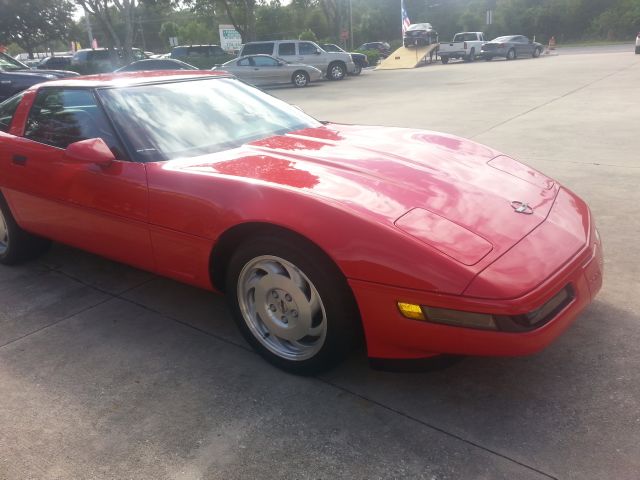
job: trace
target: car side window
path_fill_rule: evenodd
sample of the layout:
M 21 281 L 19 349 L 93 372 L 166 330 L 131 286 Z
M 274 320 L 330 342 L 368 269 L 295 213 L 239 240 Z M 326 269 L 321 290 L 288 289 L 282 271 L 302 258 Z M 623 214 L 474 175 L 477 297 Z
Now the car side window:
M 274 43 L 270 42 L 264 43 L 253 43 L 245 45 L 242 51 L 242 55 L 263 54 L 273 54 Z
M 257 57 L 253 57 L 253 62 L 255 66 L 260 67 L 270 67 L 277 66 L 278 62 L 274 59 L 270 57 L 265 57 L 255 56 Z
M 25 138 L 41 143 L 63 149 L 72 143 L 93 138 L 102 138 L 112 151 L 117 159 L 125 159 L 124 151 L 106 116 L 96 101 L 92 91 L 87 89 L 42 88 L 38 93 L 28 117 L 24 134 Z
M 307 42 L 300 42 L 298 45 L 299 51 L 299 55 L 311 55 L 316 53 L 317 49 L 317 48 L 313 43 Z
M 14 115 L 24 95 L 20 94 L 10 98 L 0 104 L 0 131 L 8 132 Z
M 295 55 L 295 43 L 291 42 L 289 43 L 283 43 L 279 44 L 278 51 L 278 56 Z
M 238 61 L 237 62 L 237 66 L 249 66 L 251 65 L 250 58 L 244 58 Z

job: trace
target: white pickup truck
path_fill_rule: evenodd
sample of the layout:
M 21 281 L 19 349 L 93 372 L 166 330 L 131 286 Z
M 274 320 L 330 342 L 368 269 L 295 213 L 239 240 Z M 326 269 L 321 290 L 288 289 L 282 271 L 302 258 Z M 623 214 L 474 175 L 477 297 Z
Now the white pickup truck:
M 439 48 L 438 53 L 443 64 L 447 64 L 451 58 L 458 59 L 462 58 L 466 61 L 474 61 L 480 54 L 481 48 L 486 42 L 483 32 L 463 32 L 455 34 L 452 43 L 441 43 Z

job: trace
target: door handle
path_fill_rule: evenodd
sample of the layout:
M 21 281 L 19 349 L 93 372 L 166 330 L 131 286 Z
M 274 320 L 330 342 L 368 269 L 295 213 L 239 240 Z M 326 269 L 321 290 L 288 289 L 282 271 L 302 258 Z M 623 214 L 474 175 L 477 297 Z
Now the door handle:
M 22 155 L 13 155 L 12 162 L 17 165 L 25 165 L 27 161 L 27 157 Z

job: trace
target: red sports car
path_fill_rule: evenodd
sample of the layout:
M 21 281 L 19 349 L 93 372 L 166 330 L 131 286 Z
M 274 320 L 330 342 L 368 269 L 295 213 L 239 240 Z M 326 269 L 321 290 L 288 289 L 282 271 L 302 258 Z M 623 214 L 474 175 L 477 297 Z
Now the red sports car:
M 115 74 L 42 83 L 0 104 L 0 263 L 13 264 L 39 254 L 51 239 L 206 289 L 226 293 L 243 336 L 266 359 L 290 372 L 310 374 L 335 364 L 363 337 L 371 359 L 419 359 L 441 354 L 513 356 L 534 353 L 552 342 L 594 298 L 602 283 L 602 253 L 600 240 L 586 202 L 552 179 L 492 149 L 464 139 L 423 130 L 343 125 L 319 122 L 293 107 L 223 73 L 182 71 Z

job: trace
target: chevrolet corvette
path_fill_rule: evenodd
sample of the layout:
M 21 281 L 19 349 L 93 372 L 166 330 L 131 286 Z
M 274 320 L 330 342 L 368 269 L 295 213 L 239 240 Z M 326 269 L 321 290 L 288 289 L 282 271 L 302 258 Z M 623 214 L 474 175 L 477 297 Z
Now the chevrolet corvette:
M 247 341 L 267 360 L 292 373 L 312 374 L 334 366 L 363 340 L 370 359 L 395 361 L 429 358 L 442 354 L 500 356 L 527 355 L 541 350 L 561 334 L 594 298 L 602 284 L 602 245 L 589 209 L 583 200 L 556 181 L 491 148 L 458 137 L 424 130 L 321 123 L 299 110 L 222 72 L 156 71 L 80 77 L 38 84 L 0 104 L 0 264 L 15 264 L 37 256 L 53 240 L 227 296 L 235 321 Z

